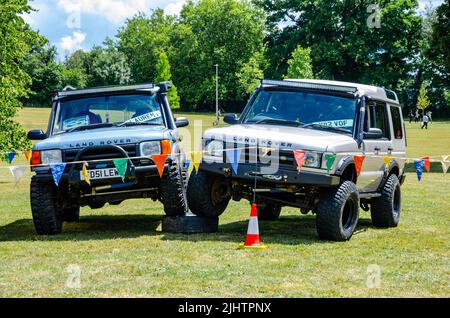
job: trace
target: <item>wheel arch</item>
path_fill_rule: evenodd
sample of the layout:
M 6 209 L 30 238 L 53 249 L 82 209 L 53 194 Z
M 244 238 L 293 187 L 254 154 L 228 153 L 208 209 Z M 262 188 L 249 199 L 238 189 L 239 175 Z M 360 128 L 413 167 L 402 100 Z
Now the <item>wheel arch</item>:
M 351 181 L 356 184 L 357 180 L 357 176 L 356 169 L 353 157 L 349 156 L 347 156 L 342 158 L 339 162 L 336 167 L 336 174 L 340 176 L 341 178 L 341 183 L 344 181 Z

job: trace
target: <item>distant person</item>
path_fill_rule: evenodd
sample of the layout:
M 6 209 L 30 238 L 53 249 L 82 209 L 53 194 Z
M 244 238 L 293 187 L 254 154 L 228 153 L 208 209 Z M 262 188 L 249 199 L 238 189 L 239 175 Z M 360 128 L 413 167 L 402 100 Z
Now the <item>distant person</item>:
M 409 123 L 411 123 L 414 116 L 413 112 L 410 110 L 408 114 L 409 119 Z
M 415 123 L 417 123 L 419 121 L 420 115 L 418 110 L 416 110 L 415 115 Z
M 428 123 L 430 119 L 429 118 L 427 114 L 424 114 L 422 121 L 423 123 L 421 129 L 426 128 L 424 129 L 428 129 Z
M 427 115 L 429 119 L 430 123 L 432 123 L 432 112 L 430 111 L 426 113 L 428 114 Z

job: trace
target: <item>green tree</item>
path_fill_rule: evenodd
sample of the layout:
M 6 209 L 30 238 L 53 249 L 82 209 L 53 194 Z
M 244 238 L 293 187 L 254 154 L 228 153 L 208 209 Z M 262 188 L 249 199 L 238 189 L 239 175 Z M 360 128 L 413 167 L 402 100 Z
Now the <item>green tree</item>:
M 299 0 L 295 1 L 287 0 L 274 1 L 270 0 L 254 0 L 268 12 L 268 35 L 266 39 L 268 47 L 267 56 L 270 62 L 270 67 L 266 74 L 271 77 L 281 77 L 286 73 L 288 66 L 287 61 L 290 53 L 299 45 L 310 48 L 314 75 L 319 78 L 350 81 L 374 84 L 395 89 L 401 79 L 408 77 L 413 68 L 409 62 L 419 49 L 418 43 L 420 38 L 421 26 L 421 17 L 415 12 L 419 4 L 414 0 L 401 0 L 397 1 L 385 0 L 378 0 L 381 18 L 380 28 L 375 24 L 367 23 L 373 14 L 379 15 L 372 5 L 374 0 L 350 0 L 346 1 L 336 0 Z
M 31 78 L 33 83 L 30 85 L 31 92 L 29 96 L 24 102 L 27 106 L 50 106 L 51 102 L 51 93 L 60 89 L 63 76 L 64 67 L 56 62 L 57 51 L 56 47 L 52 46 L 47 43 L 40 43 L 33 47 L 31 51 L 27 54 L 26 58 L 23 64 L 24 69 Z
M 301 79 L 311 79 L 314 77 L 312 69 L 310 53 L 312 51 L 308 48 L 305 49 L 300 46 L 296 46 L 298 47 L 292 52 L 292 58 L 288 60 L 288 67 L 287 74 L 286 78 Z
M 85 73 L 83 69 L 79 68 L 71 68 L 63 67 L 62 74 L 61 83 L 61 87 L 65 87 L 65 86 L 69 85 L 78 89 L 81 89 L 86 87 L 88 78 L 86 73 Z
M 0 152 L 19 151 L 29 148 L 31 145 L 27 138 L 24 130 L 18 123 L 13 120 L 18 109 L 22 107 L 21 99 L 27 96 L 31 79 L 24 69 L 23 64 L 32 46 L 37 44 L 41 41 L 41 36 L 36 32 L 30 29 L 21 16 L 23 13 L 29 13 L 31 9 L 26 0 L 2 0 L 0 7 L 0 133 Z
M 426 89 L 423 85 L 420 89 L 418 98 L 417 107 L 422 110 L 425 111 L 431 104 L 429 98 L 428 98 Z
M 110 40 L 105 40 L 105 47 L 96 46 L 89 52 L 87 57 L 86 66 L 88 77 L 88 86 L 91 87 L 95 86 L 118 85 L 124 85 L 132 82 L 130 69 L 127 58 L 124 53 L 118 50 Z
M 219 64 L 219 96 L 222 106 L 229 108 L 235 105 L 241 108 L 244 99 L 243 92 L 247 93 L 254 85 L 254 78 L 250 81 L 248 77 L 259 73 L 264 61 L 262 59 L 265 15 L 263 11 L 253 5 L 249 1 L 227 0 L 201 0 L 199 1 L 188 1 L 183 8 L 176 28 L 172 34 L 172 49 L 169 56 L 173 66 L 173 77 L 178 86 L 183 105 L 190 109 L 204 109 L 213 110 L 215 101 L 215 64 Z
M 450 74 L 450 31 L 450 5 L 449 0 L 447 0 L 436 9 L 436 14 L 435 18 L 432 22 L 431 28 L 432 30 L 430 44 L 426 54 L 430 59 L 440 65 L 444 66 L 447 74 Z
M 239 84 L 237 88 L 238 96 L 243 99 L 251 94 L 260 84 L 260 80 L 264 78 L 263 70 L 261 68 L 261 62 L 263 58 L 262 52 L 259 57 L 251 57 L 247 63 L 243 63 L 236 74 L 237 79 Z
M 156 76 L 155 83 L 165 82 L 168 81 L 172 82 L 172 77 L 171 70 L 169 62 L 167 55 L 164 51 L 161 51 L 159 55 L 158 60 L 156 64 Z M 176 86 L 174 84 L 169 90 L 167 95 L 170 105 L 172 109 L 180 109 L 180 99 L 178 95 Z
M 129 63 L 132 78 L 134 82 L 152 82 L 157 76 L 156 66 L 160 49 L 164 49 L 166 52 L 170 52 L 170 37 L 174 27 L 175 19 L 174 17 L 164 15 L 164 10 L 160 9 L 156 9 L 148 16 L 143 13 L 138 14 L 132 18 L 127 20 L 124 26 L 120 28 L 117 35 L 118 41 L 117 45 L 120 52 L 124 53 Z

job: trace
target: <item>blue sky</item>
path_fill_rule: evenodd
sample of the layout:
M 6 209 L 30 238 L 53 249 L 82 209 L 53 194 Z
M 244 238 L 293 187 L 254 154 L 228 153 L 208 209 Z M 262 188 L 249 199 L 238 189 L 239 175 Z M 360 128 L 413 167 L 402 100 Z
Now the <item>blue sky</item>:
M 57 46 L 60 57 L 61 58 L 77 49 L 89 50 L 94 44 L 101 44 L 107 36 L 112 37 L 116 34 L 119 27 L 122 26 L 125 20 L 140 11 L 147 12 L 157 7 L 162 8 L 169 14 L 178 14 L 186 0 L 31 0 L 30 3 L 37 11 L 23 17 L 35 29 L 48 38 L 52 44 Z M 427 3 L 431 2 L 433 6 L 439 5 L 444 0 L 419 0 L 422 10 Z

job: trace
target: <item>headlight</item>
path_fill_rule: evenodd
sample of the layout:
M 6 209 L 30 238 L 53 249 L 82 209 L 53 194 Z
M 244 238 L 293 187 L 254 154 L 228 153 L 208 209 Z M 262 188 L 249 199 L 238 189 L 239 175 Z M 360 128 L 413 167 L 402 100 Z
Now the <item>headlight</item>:
M 62 163 L 62 154 L 61 150 L 44 150 L 46 151 L 41 151 L 41 160 L 42 164 L 49 164 Z
M 143 156 L 148 157 L 155 154 L 160 154 L 161 152 L 161 148 L 160 141 L 147 141 L 149 142 L 144 142 L 140 144 L 140 155 Z
M 222 157 L 223 155 L 223 142 L 218 140 L 212 140 L 207 144 L 205 149 L 206 155 L 217 157 Z
M 305 155 L 304 166 L 318 168 L 322 167 L 321 166 L 321 161 L 322 155 L 321 153 L 313 152 L 306 152 Z

